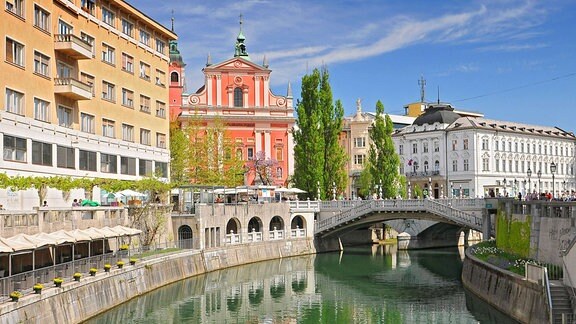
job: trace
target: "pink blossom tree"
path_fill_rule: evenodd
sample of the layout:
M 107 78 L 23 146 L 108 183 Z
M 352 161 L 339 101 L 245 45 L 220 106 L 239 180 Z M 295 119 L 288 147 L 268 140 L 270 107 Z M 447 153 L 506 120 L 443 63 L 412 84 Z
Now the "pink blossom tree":
M 267 157 L 265 151 L 259 151 L 252 160 L 247 163 L 249 170 L 254 172 L 256 176 L 257 182 L 259 181 L 262 185 L 269 185 L 273 184 L 273 180 L 276 173 L 276 169 L 279 164 L 277 160 Z

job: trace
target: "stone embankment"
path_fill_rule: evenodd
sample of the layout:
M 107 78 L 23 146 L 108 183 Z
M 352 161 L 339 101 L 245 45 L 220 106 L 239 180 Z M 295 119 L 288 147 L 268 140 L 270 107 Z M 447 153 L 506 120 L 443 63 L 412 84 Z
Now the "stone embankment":
M 547 302 L 543 286 L 537 283 L 531 282 L 523 277 L 513 273 L 484 262 L 473 256 L 467 248 L 462 273 L 462 280 L 464 287 L 497 309 L 518 321 L 522 323 L 529 323 L 540 324 L 549 322 Z
M 144 261 L 132 266 L 126 266 L 122 269 L 115 269 L 108 273 L 100 272 L 94 277 L 85 277 L 79 282 L 72 282 L 65 284 L 60 288 L 44 288 L 41 294 L 28 295 L 16 302 L 7 302 L 0 306 L 0 323 L 78 323 L 138 296 L 171 283 L 187 278 L 208 272 L 255 262 L 316 253 L 312 237 L 294 240 L 270 241 L 228 246 L 203 251 L 189 250 Z

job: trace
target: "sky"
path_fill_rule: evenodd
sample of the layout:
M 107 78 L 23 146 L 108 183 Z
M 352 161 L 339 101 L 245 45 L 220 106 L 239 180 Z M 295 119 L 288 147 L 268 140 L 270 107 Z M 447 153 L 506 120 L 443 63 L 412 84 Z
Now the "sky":
M 295 103 L 300 96 L 301 78 L 315 68 L 327 66 L 334 98 L 342 101 L 347 116 L 356 112 L 356 100 L 361 98 L 363 111 L 374 111 L 377 100 L 381 100 L 388 114 L 404 114 L 404 105 L 421 100 L 418 81 L 422 76 L 426 81 L 425 100 L 448 102 L 457 109 L 484 113 L 486 118 L 545 126 L 554 126 L 576 133 L 576 61 L 576 29 L 573 22 L 576 15 L 576 1 L 572 0 L 476 0 L 469 1 L 451 0 L 438 1 L 420 0 L 315 0 L 236 0 L 202 1 L 180 0 L 163 1 L 151 0 L 130 0 L 130 4 L 170 29 L 172 16 L 180 50 L 185 63 L 188 92 L 193 94 L 203 83 L 203 68 L 209 53 L 214 64 L 233 58 L 235 41 L 239 31 L 239 15 L 243 16 L 242 28 L 248 52 L 253 62 L 261 64 L 266 55 L 271 71 L 271 87 L 274 94 L 285 95 L 288 83 L 292 84 Z

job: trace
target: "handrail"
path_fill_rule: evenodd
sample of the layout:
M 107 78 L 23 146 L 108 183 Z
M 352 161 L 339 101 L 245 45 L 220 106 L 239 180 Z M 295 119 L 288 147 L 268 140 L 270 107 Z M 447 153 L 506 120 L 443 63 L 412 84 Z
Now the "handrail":
M 567 277 L 570 288 L 569 290 L 570 294 L 570 297 L 572 312 L 574 315 L 574 306 L 576 302 L 576 291 L 574 287 L 574 285 L 571 279 L 569 271 L 567 271 L 568 268 L 566 264 L 564 259 L 564 255 L 561 257 L 562 261 L 563 269 L 565 269 L 562 274 L 566 274 L 566 279 Z
M 549 313 L 549 323 L 552 324 L 553 322 L 553 309 L 551 293 L 550 288 L 550 283 L 548 279 L 548 272 L 546 267 L 543 267 L 542 278 L 543 285 L 544 287 L 545 293 L 547 296 L 548 305 Z

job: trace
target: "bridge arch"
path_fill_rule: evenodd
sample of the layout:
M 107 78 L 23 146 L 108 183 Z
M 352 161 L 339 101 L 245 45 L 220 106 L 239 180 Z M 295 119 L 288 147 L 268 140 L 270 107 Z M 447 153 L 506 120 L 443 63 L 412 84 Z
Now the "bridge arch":
M 263 224 L 262 226 L 262 221 L 259 217 L 255 216 L 251 218 L 248 223 L 248 232 L 262 232 Z
M 192 249 L 193 247 L 193 233 L 191 228 L 187 225 L 183 225 L 178 228 L 178 239 L 180 247 L 180 248 L 185 249 Z
M 241 229 L 241 225 L 239 220 L 235 217 L 228 220 L 226 227 L 226 234 L 237 234 L 239 233 Z
M 282 230 L 284 229 L 284 221 L 282 217 L 278 216 L 273 216 L 270 222 L 269 229 L 269 231 Z
M 304 217 L 300 215 L 297 215 L 293 217 L 291 221 L 291 229 L 297 229 L 297 228 L 301 229 L 306 228 L 306 221 Z

